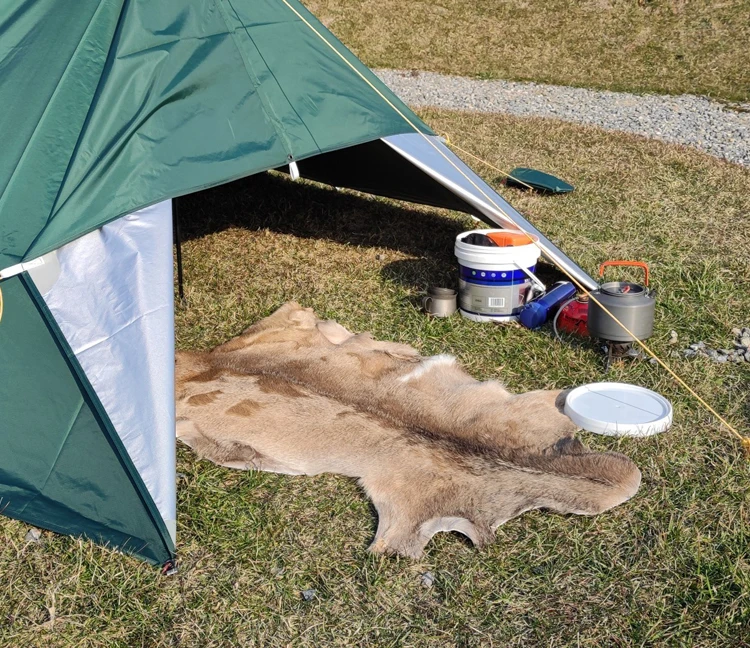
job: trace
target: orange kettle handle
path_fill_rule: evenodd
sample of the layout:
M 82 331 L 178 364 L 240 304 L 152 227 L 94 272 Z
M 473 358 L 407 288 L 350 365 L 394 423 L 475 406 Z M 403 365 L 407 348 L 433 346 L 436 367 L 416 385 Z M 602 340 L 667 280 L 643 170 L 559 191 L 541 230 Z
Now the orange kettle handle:
M 648 287 L 649 283 L 649 269 L 646 263 L 638 261 L 616 260 L 610 260 L 601 264 L 599 270 L 599 277 L 603 277 L 605 267 L 612 266 L 630 266 L 639 267 L 643 269 L 645 273 L 645 286 Z

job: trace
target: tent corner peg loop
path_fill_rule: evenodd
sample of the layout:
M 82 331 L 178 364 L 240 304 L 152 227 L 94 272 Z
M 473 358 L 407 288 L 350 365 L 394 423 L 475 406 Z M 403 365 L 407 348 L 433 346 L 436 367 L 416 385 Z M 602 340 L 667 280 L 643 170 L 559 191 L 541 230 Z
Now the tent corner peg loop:
M 164 576 L 170 576 L 178 574 L 178 568 L 177 563 L 175 559 L 170 559 L 163 564 L 161 570 L 161 574 Z

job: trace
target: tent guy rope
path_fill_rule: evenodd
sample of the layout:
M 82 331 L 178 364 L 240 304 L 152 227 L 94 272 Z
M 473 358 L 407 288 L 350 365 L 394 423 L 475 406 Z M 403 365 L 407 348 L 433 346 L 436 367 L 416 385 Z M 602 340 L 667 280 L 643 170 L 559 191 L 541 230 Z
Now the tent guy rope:
M 520 179 L 497 167 L 492 165 L 483 159 L 455 144 L 448 135 L 444 135 L 445 143 L 453 149 L 477 161 L 486 165 L 502 175 L 507 179 L 511 179 L 531 190 L 535 189 L 532 186 Z
M 437 152 L 477 190 L 481 193 L 506 220 L 511 223 L 513 228 L 522 232 L 536 245 L 541 249 L 538 241 L 515 223 L 495 200 L 480 187 L 457 165 L 415 124 L 339 51 L 301 14 L 286 0 L 281 1 L 340 58 L 384 101 L 417 133 L 421 135 Z M 698 394 L 658 356 L 650 347 L 637 337 L 578 281 L 566 270 L 554 253 L 547 250 L 541 251 L 586 295 L 595 303 L 641 346 L 647 354 L 655 360 L 664 369 L 694 398 L 738 439 L 747 457 L 750 458 L 750 437 L 744 436 Z M 507 176 L 507 173 L 475 155 L 471 156 L 491 168 Z M 460 151 L 466 152 L 449 142 L 446 137 L 447 143 Z

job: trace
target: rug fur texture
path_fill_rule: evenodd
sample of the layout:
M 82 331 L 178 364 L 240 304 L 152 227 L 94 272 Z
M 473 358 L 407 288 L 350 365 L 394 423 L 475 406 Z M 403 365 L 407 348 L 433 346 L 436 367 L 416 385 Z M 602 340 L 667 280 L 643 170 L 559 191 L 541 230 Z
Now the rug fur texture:
M 513 395 L 497 381 L 479 382 L 463 370 L 451 355 L 422 357 L 410 346 L 374 340 L 370 334 L 353 334 L 335 322 L 319 320 L 311 310 L 290 302 L 234 339 L 206 353 L 178 353 L 176 367 L 177 437 L 205 458 L 223 466 L 309 476 L 329 472 L 356 478 L 378 510 L 378 529 L 369 550 L 420 558 L 429 539 L 439 531 L 459 531 L 479 547 L 493 540 L 496 527 L 527 510 L 542 508 L 565 514 L 596 515 L 626 501 L 637 492 L 642 475 L 632 461 L 622 454 L 591 452 L 574 436 L 575 426 L 562 411 L 566 392 L 545 390 Z

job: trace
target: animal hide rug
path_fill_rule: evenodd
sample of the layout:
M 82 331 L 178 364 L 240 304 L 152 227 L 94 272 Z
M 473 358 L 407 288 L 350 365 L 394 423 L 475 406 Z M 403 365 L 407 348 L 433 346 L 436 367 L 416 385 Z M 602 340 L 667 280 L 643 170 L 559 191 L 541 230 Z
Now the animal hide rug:
M 479 382 L 466 373 L 450 355 L 422 357 L 410 346 L 374 340 L 369 334 L 353 334 L 335 322 L 319 320 L 311 310 L 290 302 L 230 341 L 206 353 L 178 353 L 176 367 L 178 438 L 207 459 L 224 466 L 307 476 L 330 472 L 357 478 L 377 509 L 379 524 L 370 550 L 419 557 L 435 532 L 457 530 L 479 546 L 493 540 L 496 528 L 514 516 L 535 508 L 582 515 L 596 515 L 629 499 L 638 491 L 641 476 L 637 467 L 623 454 L 590 452 L 574 435 L 575 425 L 561 412 L 566 392 L 545 390 L 513 395 L 496 381 Z

